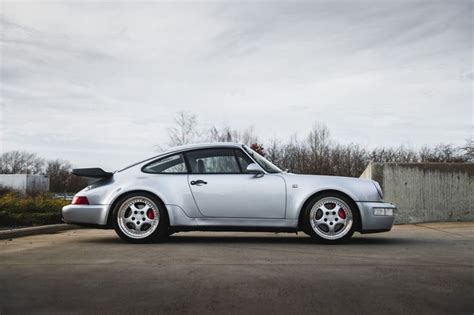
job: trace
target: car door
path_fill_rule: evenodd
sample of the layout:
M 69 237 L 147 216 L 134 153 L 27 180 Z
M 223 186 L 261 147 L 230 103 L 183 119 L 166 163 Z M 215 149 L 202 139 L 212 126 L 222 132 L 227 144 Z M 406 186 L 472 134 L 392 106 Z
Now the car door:
M 246 166 L 253 161 L 239 149 L 227 148 L 219 148 L 215 149 L 203 149 L 190 151 L 185 154 L 189 164 L 191 173 L 188 179 L 188 183 L 197 206 L 201 213 L 207 217 L 232 218 L 284 218 L 286 207 L 286 185 L 284 179 L 277 174 L 267 174 L 260 176 L 244 173 Z
M 152 192 L 159 193 L 167 204 L 180 207 L 189 217 L 198 217 L 202 216 L 195 204 L 194 198 L 189 190 L 188 177 L 188 170 L 182 153 L 176 153 L 159 158 L 147 164 L 142 168 L 142 172 L 147 174 L 147 176 L 140 176 L 140 184 Z

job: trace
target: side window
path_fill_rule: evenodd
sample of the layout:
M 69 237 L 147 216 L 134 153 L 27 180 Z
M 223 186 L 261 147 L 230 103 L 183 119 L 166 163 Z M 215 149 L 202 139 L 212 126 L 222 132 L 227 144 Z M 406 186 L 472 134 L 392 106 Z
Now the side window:
M 235 154 L 242 171 L 243 172 L 245 173 L 246 170 L 248 165 L 252 163 L 251 159 L 240 150 L 235 150 Z
M 163 158 L 153 162 L 145 167 L 144 167 L 143 171 L 149 173 L 187 173 L 187 170 L 182 154 L 173 155 L 168 157 Z
M 233 149 L 208 149 L 206 150 L 201 150 L 193 151 L 186 153 L 191 169 L 192 173 L 207 173 L 211 174 L 228 173 L 240 173 L 240 169 L 233 151 Z

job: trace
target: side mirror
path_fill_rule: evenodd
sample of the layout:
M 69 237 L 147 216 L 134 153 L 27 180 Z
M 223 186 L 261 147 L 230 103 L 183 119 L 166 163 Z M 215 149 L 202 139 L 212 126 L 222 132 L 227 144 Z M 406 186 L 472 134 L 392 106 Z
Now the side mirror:
M 255 163 L 251 163 L 247 166 L 246 171 L 246 173 L 253 174 L 254 174 L 258 177 L 260 177 L 264 175 L 264 171 L 262 170 L 260 166 Z

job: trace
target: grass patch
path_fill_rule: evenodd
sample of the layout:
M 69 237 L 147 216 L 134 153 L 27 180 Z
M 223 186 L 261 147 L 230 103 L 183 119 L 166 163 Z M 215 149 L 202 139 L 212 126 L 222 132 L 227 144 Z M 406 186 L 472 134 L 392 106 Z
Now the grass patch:
M 53 198 L 50 194 L 41 194 L 34 196 L 23 196 L 17 193 L 11 192 L 0 195 L 0 227 L 9 227 L 22 226 L 41 225 L 62 223 L 62 219 L 61 208 L 65 205 L 69 204 L 71 202 L 65 200 Z

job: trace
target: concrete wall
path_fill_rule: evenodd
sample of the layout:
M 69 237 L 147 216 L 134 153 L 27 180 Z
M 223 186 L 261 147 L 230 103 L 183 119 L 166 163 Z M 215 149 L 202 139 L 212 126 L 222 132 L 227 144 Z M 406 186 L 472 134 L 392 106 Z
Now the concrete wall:
M 24 194 L 28 193 L 45 192 L 49 191 L 49 177 L 45 175 L 13 174 L 0 174 L 0 187 L 4 187 L 16 190 Z
M 444 221 L 474 221 L 474 186 L 473 182 L 474 168 L 474 163 L 371 163 L 362 174 L 361 178 L 373 179 L 380 183 L 384 193 L 384 199 L 396 205 L 398 209 L 398 215 L 395 222 L 399 224 Z

